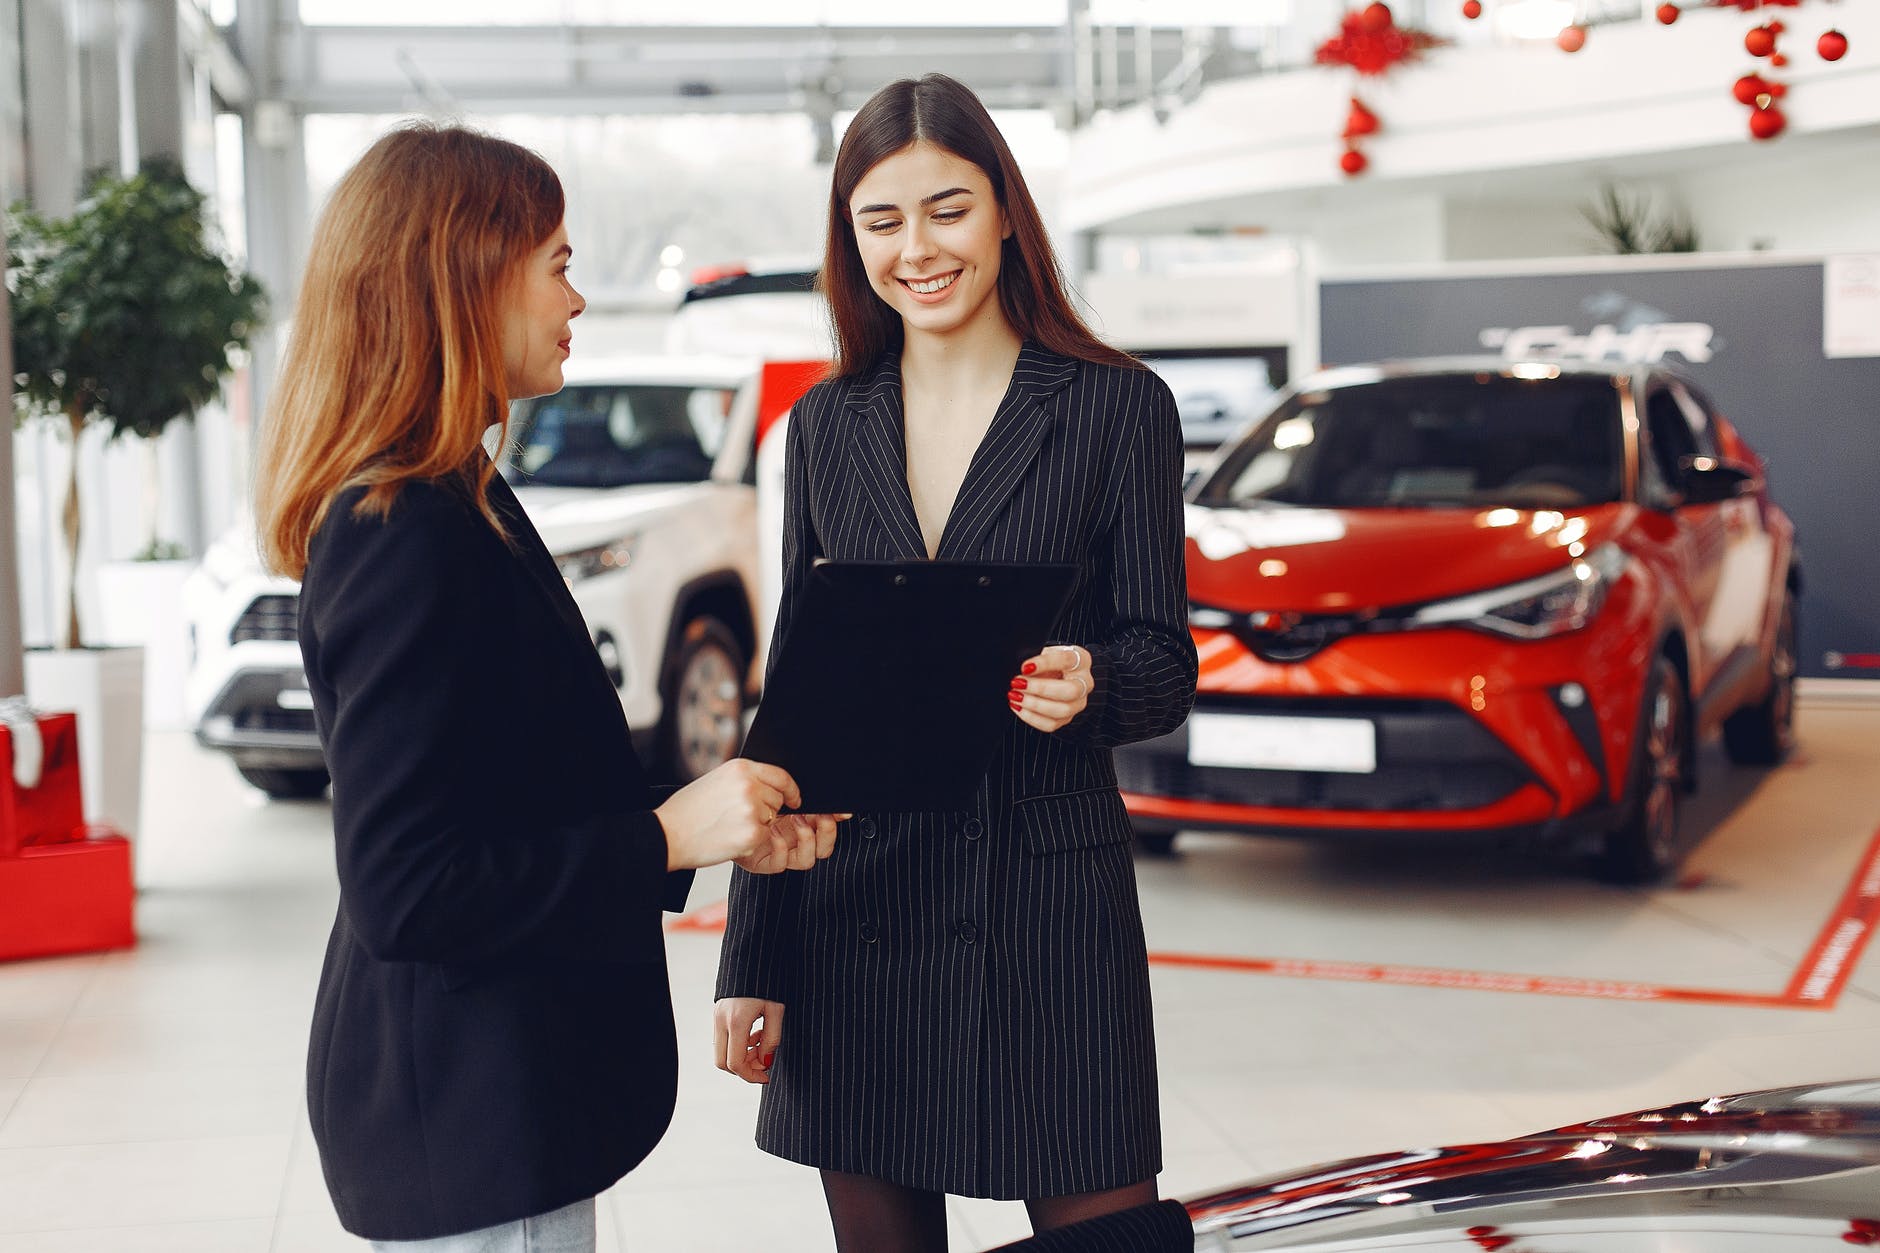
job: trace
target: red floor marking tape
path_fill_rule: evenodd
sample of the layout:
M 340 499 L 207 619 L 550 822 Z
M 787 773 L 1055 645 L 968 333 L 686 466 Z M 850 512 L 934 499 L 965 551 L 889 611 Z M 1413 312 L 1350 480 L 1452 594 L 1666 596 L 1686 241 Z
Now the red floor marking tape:
M 1855 970 L 1880 918 L 1880 834 L 1877 830 L 1836 907 L 1784 992 L 1771 994 L 1559 976 L 1525 975 L 1403 965 L 1282 958 L 1252 958 L 1193 953 L 1151 952 L 1151 965 L 1284 977 L 1633 1001 L 1726 1005 L 1755 1008 L 1828 1010 L 1834 1007 Z M 724 931 L 727 903 L 721 900 L 669 922 L 667 930 L 712 933 Z
M 1880 833 L 1876 833 L 1835 911 L 1830 916 L 1814 944 L 1783 994 L 1799 1006 L 1834 1005 L 1851 977 L 1880 917 Z
M 1791 1006 L 1786 996 L 1732 991 L 1673 987 L 1614 980 L 1495 973 L 1455 969 L 1303 959 L 1251 959 L 1195 954 L 1156 952 L 1148 956 L 1152 965 L 1208 969 L 1299 978 L 1636 1001 L 1666 1001 L 1778 1008 Z

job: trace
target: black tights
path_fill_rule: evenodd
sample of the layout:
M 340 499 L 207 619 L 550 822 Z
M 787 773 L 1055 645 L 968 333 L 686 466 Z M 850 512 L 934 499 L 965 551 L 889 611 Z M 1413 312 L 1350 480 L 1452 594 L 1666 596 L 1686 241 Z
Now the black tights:
M 901 1185 L 870 1176 L 823 1170 L 822 1178 L 834 1230 L 837 1253 L 947 1253 L 945 1194 Z M 1025 1202 L 1035 1233 L 1061 1227 L 1111 1212 L 1153 1202 L 1158 1198 L 1155 1183 L 1151 1180 L 1110 1190 L 1031 1199 Z

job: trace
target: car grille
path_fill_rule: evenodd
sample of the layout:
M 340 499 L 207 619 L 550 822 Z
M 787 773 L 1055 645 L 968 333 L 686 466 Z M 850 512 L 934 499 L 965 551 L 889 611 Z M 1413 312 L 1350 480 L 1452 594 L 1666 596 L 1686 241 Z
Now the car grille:
M 1119 785 L 1123 791 L 1201 801 L 1289 809 L 1363 812 L 1468 810 L 1494 804 L 1534 780 L 1532 774 L 1491 732 L 1460 710 L 1440 702 L 1245 700 L 1214 699 L 1196 705 L 1208 711 L 1369 718 L 1377 727 L 1377 770 L 1364 774 L 1191 766 L 1188 760 L 1186 727 L 1161 738 L 1115 750 Z
M 237 644 L 248 640 L 293 641 L 297 639 L 297 596 L 292 594 L 271 594 L 257 597 L 244 611 L 230 633 L 230 644 Z
M 240 730 L 252 731 L 300 733 L 312 735 L 317 733 L 313 710 L 294 710 L 257 706 L 240 709 L 234 716 L 235 727 Z

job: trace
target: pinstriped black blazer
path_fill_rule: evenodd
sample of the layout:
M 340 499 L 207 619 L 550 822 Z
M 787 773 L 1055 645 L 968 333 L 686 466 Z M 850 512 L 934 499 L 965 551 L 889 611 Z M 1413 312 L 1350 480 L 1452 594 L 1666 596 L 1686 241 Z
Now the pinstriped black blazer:
M 939 543 L 939 559 L 1069 563 L 1080 573 L 1053 638 L 1089 649 L 1094 684 L 1086 710 L 1053 735 L 1012 720 L 969 814 L 863 813 L 847 824 L 831 859 L 804 873 L 761 878 L 735 872 L 717 993 L 786 1003 L 785 1037 L 763 1099 L 759 1145 L 793 1160 L 958 1194 L 1015 1197 L 1095 1190 L 1151 1178 L 1160 1161 L 1148 972 L 1128 846 L 1132 834 L 1107 750 L 1179 726 L 1193 701 L 1197 659 L 1187 627 L 1180 488 L 1181 436 L 1173 396 L 1151 371 L 1072 360 L 1027 342 L 991 424 L 967 471 Z M 783 593 L 774 640 L 784 640 L 813 560 L 922 560 L 927 555 L 908 489 L 899 358 L 890 354 L 862 374 L 821 384 L 795 406 L 787 438 Z M 1065 1040 L 1077 1041 L 1077 1065 L 1063 1065 Z

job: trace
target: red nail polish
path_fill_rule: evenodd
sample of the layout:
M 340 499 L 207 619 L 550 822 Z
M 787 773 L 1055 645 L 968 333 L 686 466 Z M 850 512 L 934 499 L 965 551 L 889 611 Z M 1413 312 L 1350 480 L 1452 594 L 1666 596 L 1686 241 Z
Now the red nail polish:
M 1022 707 L 1022 698 L 1016 696 L 1012 696 L 1007 699 L 1011 707 L 1016 710 Z
M 766 1069 L 770 1068 L 773 1062 L 775 1055 L 774 1051 L 762 1057 L 762 1064 Z
M 1035 673 L 1037 667 L 1035 662 L 1025 662 L 1022 667 L 1022 674 L 1029 675 Z
M 1012 680 L 1011 686 L 1013 690 L 1021 691 L 1027 688 L 1028 684 L 1028 680 L 1024 678 L 1016 678 Z

